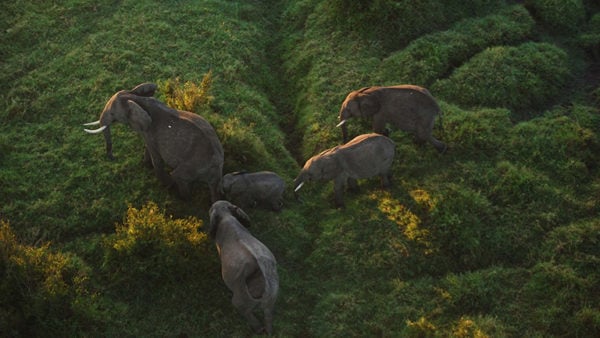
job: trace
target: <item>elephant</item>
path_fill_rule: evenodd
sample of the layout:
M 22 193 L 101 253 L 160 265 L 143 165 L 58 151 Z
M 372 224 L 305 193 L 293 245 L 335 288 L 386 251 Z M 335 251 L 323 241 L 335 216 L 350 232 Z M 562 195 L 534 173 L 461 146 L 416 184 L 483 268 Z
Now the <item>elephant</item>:
M 395 153 L 395 144 L 391 139 L 381 134 L 372 133 L 360 135 L 345 144 L 334 147 L 324 151 L 307 160 L 294 182 L 296 192 L 307 182 L 314 180 L 325 181 L 334 180 L 335 207 L 344 207 L 343 194 L 347 181 L 363 178 L 367 178 L 380 175 L 383 189 L 391 187 L 391 167 Z
M 444 153 L 447 148 L 446 144 L 438 140 L 432 136 L 434 121 L 437 115 L 441 115 L 441 109 L 434 98 L 427 89 L 413 85 L 398 85 L 385 87 L 378 86 L 366 87 L 349 93 L 343 102 L 339 114 L 339 124 L 342 128 L 343 141 L 347 143 L 348 137 L 346 122 L 353 117 L 372 118 L 372 127 L 374 132 L 388 136 L 386 125 L 388 123 L 401 130 L 409 132 L 414 132 L 419 143 L 430 142 L 440 153 Z
M 153 167 L 156 175 L 161 182 L 169 188 L 176 186 L 179 194 L 183 199 L 189 199 L 191 192 L 191 185 L 193 181 L 199 180 L 208 183 L 212 203 L 221 197 L 221 181 L 224 158 L 223 148 L 212 125 L 199 115 L 190 112 L 177 110 L 169 107 L 153 97 L 158 85 L 151 83 L 143 83 L 130 90 L 122 90 L 113 95 L 106 104 L 98 121 L 84 124 L 87 126 L 96 125 L 102 126 L 96 130 L 83 129 L 87 132 L 94 134 L 103 132 L 105 138 L 107 155 L 109 159 L 113 160 L 110 126 L 113 122 L 120 122 L 128 125 L 143 137 L 145 144 L 144 160 L 148 166 Z M 165 165 L 172 169 L 170 176 L 165 170 Z
M 259 172 L 239 172 L 229 173 L 224 176 L 222 180 L 223 191 L 225 195 L 226 199 L 243 208 L 261 206 L 270 208 L 275 211 L 280 211 L 283 205 L 283 195 L 286 185 L 284 180 L 274 172 L 268 171 L 261 171 Z
M 208 232 L 209 236 L 214 239 L 220 257 L 222 277 L 226 285 L 233 293 L 232 302 L 234 306 L 246 319 L 257 334 L 266 331 L 270 336 L 273 331 L 273 312 L 279 289 L 279 282 L 276 259 L 271 251 L 261 242 L 250 234 L 246 228 L 250 225 L 250 220 L 247 214 L 239 207 L 227 201 L 221 200 L 214 203 L 209 210 L 210 221 Z M 259 321 L 253 312 L 256 307 L 260 307 L 263 311 L 264 317 L 264 327 Z

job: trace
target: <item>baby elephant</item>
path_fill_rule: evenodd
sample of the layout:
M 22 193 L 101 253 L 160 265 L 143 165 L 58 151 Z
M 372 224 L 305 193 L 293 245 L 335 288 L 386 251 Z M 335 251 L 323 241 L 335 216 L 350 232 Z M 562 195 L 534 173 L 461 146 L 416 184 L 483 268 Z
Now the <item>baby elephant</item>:
M 395 152 L 395 145 L 391 139 L 379 134 L 374 133 L 360 135 L 345 144 L 324 151 L 312 157 L 307 161 L 294 182 L 296 193 L 305 182 L 315 180 L 323 181 L 334 180 L 335 203 L 337 207 L 344 207 L 343 194 L 346 183 L 349 179 L 368 178 L 377 175 L 381 176 L 383 188 L 391 186 L 391 167 Z
M 222 180 L 223 188 L 226 198 L 231 202 L 244 208 L 260 206 L 271 208 L 275 211 L 281 210 L 283 203 L 283 193 L 285 189 L 285 183 L 283 179 L 273 172 L 266 171 L 252 173 L 244 172 L 237 172 L 226 174 Z
M 222 276 L 226 285 L 233 293 L 232 303 L 248 321 L 255 332 L 260 333 L 264 331 L 270 335 L 273 330 L 272 326 L 274 305 L 277 297 L 279 285 L 275 257 L 267 247 L 254 237 L 250 233 L 242 224 L 249 226 L 249 218 L 243 210 L 227 201 L 220 200 L 214 203 L 209 210 L 210 221 L 209 234 L 215 241 L 221 262 Z M 264 313 L 264 327 L 252 312 L 259 304 Z

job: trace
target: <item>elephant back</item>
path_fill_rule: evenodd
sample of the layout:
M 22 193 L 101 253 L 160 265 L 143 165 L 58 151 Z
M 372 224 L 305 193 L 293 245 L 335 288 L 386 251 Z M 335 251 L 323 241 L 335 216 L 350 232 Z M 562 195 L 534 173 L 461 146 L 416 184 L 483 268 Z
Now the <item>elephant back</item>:
M 339 156 L 342 166 L 349 176 L 355 178 L 366 178 L 388 172 L 391 166 L 395 153 L 395 145 L 393 141 L 387 137 L 376 133 L 360 135 L 339 148 L 340 154 Z

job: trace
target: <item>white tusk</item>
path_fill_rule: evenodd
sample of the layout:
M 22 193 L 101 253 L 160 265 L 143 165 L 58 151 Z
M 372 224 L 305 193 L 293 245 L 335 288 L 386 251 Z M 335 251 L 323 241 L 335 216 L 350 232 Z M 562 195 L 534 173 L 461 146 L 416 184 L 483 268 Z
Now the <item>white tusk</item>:
M 92 134 L 96 134 L 101 132 L 107 128 L 107 126 L 103 126 L 99 128 L 94 130 L 86 129 L 83 130 L 86 132 Z
M 85 126 L 90 126 L 99 125 L 100 123 L 99 119 L 98 121 L 88 123 L 82 124 Z
M 345 120 L 343 120 L 336 125 L 336 127 L 339 127 L 343 125 L 348 121 L 344 119 Z
M 304 184 L 304 182 L 302 182 L 295 188 L 294 192 L 297 192 Z

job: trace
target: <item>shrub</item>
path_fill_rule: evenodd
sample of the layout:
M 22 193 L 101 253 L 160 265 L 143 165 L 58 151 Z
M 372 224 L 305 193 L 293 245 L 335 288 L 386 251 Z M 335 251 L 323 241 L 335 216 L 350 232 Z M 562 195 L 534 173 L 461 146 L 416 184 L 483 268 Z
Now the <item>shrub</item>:
M 501 107 L 523 111 L 531 109 L 540 109 L 562 97 L 561 92 L 571 75 L 567 53 L 553 44 L 528 42 L 516 47 L 495 47 L 489 48 L 475 56 L 465 64 L 454 71 L 448 79 L 439 80 L 432 86 L 431 90 L 437 96 L 454 103 L 471 107 L 476 106 Z
M 242 170 L 255 171 L 268 169 L 277 171 L 278 166 L 277 160 L 273 155 L 269 153 L 268 149 L 260 135 L 254 130 L 255 124 L 245 125 L 239 118 L 233 117 L 225 120 L 221 117 L 214 119 L 214 124 L 224 149 L 225 157 L 224 172 Z
M 531 32 L 534 24 L 533 20 L 523 6 L 518 5 L 509 8 L 499 13 L 482 18 L 468 19 L 458 22 L 450 30 L 430 34 L 419 38 L 411 42 L 407 47 L 383 60 L 379 67 L 381 81 L 392 84 L 403 83 L 410 83 L 429 87 L 436 79 L 443 77 L 452 69 L 458 66 L 478 52 L 488 47 L 498 45 L 509 45 L 524 40 Z
M 449 144 L 453 152 L 463 154 L 471 159 L 475 156 L 481 156 L 487 158 L 493 158 L 499 155 L 498 150 L 506 141 L 512 127 L 512 123 L 510 119 L 511 112 L 506 109 L 491 109 L 485 108 L 468 111 L 462 110 L 454 106 L 444 105 L 444 125 L 443 140 Z
M 502 311 L 507 304 L 513 301 L 519 287 L 525 282 L 528 276 L 525 269 L 515 269 L 499 267 L 494 266 L 487 269 L 482 269 L 475 271 L 471 271 L 459 274 L 448 274 L 441 281 L 440 288 L 445 291 L 448 304 L 448 314 L 459 315 L 495 314 Z
M 107 322 L 111 306 L 106 304 L 99 305 L 103 300 L 96 294 L 91 285 L 91 269 L 74 255 L 52 252 L 48 243 L 37 248 L 19 243 L 8 222 L 0 221 L 0 272 L 2 276 L 0 280 L 0 328 L 2 335 L 11 336 L 70 336 L 88 333 L 99 333 Z
M 600 220 L 585 220 L 563 226 L 553 229 L 546 237 L 546 239 L 540 248 L 538 254 L 542 261 L 552 262 L 556 264 L 561 264 L 571 266 L 579 274 L 600 282 L 600 272 L 597 268 L 598 256 L 598 243 L 600 243 Z
M 105 250 L 103 268 L 111 283 L 122 286 L 124 290 L 128 290 L 139 287 L 139 291 L 145 290 L 152 292 L 153 286 L 172 285 L 180 281 L 185 281 L 198 274 L 203 275 L 208 272 L 212 274 L 219 275 L 214 266 L 218 267 L 206 234 L 197 231 L 202 227 L 202 221 L 192 217 L 184 219 L 175 219 L 165 216 L 154 202 L 149 202 L 139 210 L 130 206 L 123 224 L 117 224 L 115 234 L 107 237 L 104 244 Z
M 481 192 L 457 185 L 451 184 L 443 190 L 443 194 L 438 198 L 438 202 L 431 215 L 430 233 L 433 239 L 436 259 L 439 263 L 438 271 L 461 271 L 484 267 L 501 258 L 503 252 L 496 251 L 500 243 L 495 242 L 496 236 L 493 236 L 498 226 L 494 221 L 492 204 Z
M 484 15 L 502 6 L 502 2 L 486 0 L 470 1 L 447 1 L 443 2 L 431 0 L 407 1 L 387 0 L 369 1 L 336 0 L 323 2 L 318 10 L 328 12 L 329 20 L 335 22 L 339 30 L 356 32 L 371 41 L 375 41 L 385 49 L 390 50 L 397 50 L 411 40 L 423 34 L 446 27 L 452 23 L 466 17 L 477 15 Z
M 593 15 L 589 22 L 586 26 L 586 29 L 578 36 L 578 41 L 582 47 L 589 51 L 593 55 L 596 60 L 600 60 L 600 13 L 595 13 L 597 14 Z
M 597 336 L 600 332 L 600 315 L 598 310 L 590 308 L 590 304 L 598 304 L 599 300 L 597 294 L 598 274 L 589 275 L 580 273 L 570 266 L 552 262 L 542 262 L 531 268 L 531 277 L 523 286 L 520 296 L 524 305 L 521 324 L 528 329 L 523 334 L 530 335 L 533 331 L 540 335 L 566 336 L 576 334 L 580 336 Z
M 573 108 L 572 111 L 575 119 L 567 116 L 560 116 L 539 118 L 517 124 L 511 131 L 503 147 L 504 156 L 542 171 L 554 179 L 566 183 L 577 183 L 589 179 L 590 169 L 596 165 L 598 158 L 597 151 L 599 147 L 597 136 L 594 132 L 584 126 L 594 121 L 594 112 Z
M 158 85 L 165 97 L 164 101 L 169 106 L 176 109 L 199 113 L 207 110 L 214 98 L 211 94 L 212 76 L 212 72 L 210 71 L 204 75 L 202 80 L 199 85 L 191 81 L 187 81 L 182 84 L 180 78 L 170 79 L 163 82 L 159 81 Z
M 554 33 L 561 34 L 568 34 L 578 30 L 581 26 L 585 19 L 585 8 L 582 0 L 526 0 L 526 5 L 537 19 L 546 27 Z

